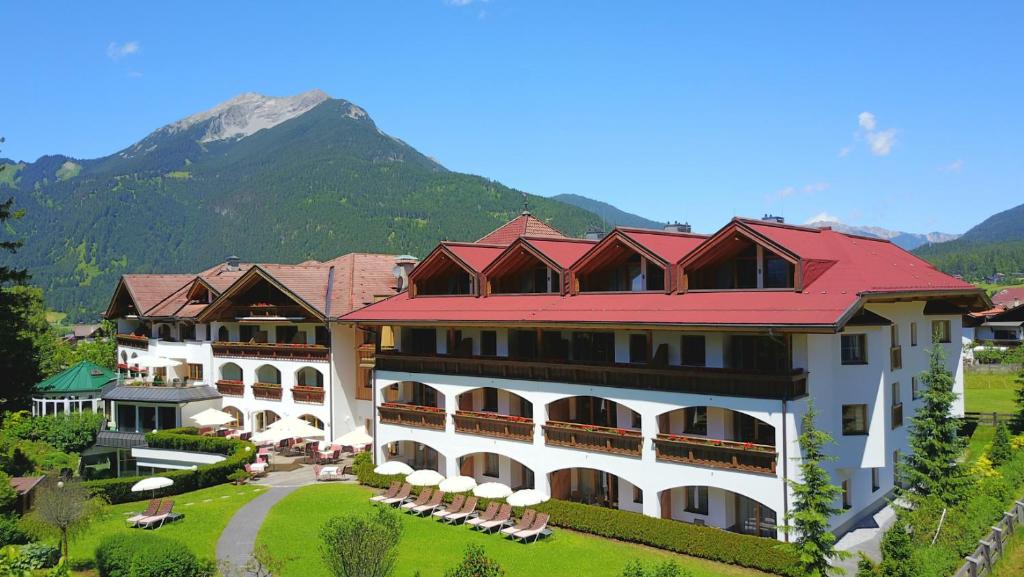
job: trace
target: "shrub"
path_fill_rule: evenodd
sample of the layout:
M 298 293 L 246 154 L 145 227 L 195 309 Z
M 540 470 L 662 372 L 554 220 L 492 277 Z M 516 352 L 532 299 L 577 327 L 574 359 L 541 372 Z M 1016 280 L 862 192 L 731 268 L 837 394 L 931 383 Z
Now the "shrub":
M 17 517 L 13 515 L 0 515 L 0 547 L 11 545 L 23 544 L 29 542 L 29 537 L 20 525 Z
M 497 562 L 486 556 L 484 550 L 481 546 L 474 544 L 467 545 L 467 547 L 462 561 L 456 566 L 447 570 L 444 577 L 505 577 L 506 573 Z
M 24 411 L 9 415 L 3 422 L 2 434 L 13 439 L 44 442 L 65 453 L 80 452 L 94 443 L 97 435 L 106 418 L 103 414 L 87 412 L 41 416 L 34 417 Z
M 47 544 L 37 542 L 22 545 L 19 547 L 20 555 L 32 569 L 39 569 L 52 567 L 56 565 L 60 557 L 60 554 L 57 548 Z
M 139 532 L 134 534 L 111 536 L 101 542 L 96 551 L 96 567 L 101 577 L 212 577 L 215 568 L 211 562 L 199 559 L 181 542 L 151 534 Z
M 0 471 L 0 514 L 6 513 L 12 511 L 17 499 L 17 492 L 10 484 L 10 477 L 6 474 Z
M 361 484 L 378 488 L 388 488 L 393 481 L 401 481 L 405 478 L 401 475 L 381 475 L 373 472 L 374 466 L 370 453 L 364 452 L 357 455 L 354 459 L 353 464 L 353 468 L 358 479 Z
M 675 562 L 670 560 L 646 567 L 638 560 L 631 560 L 626 566 L 619 577 L 692 577 L 692 573 L 685 569 L 681 569 Z
M 368 515 L 351 514 L 332 518 L 321 528 L 321 556 L 331 575 L 338 577 L 385 577 L 390 575 L 397 558 L 397 546 L 401 538 L 403 527 L 400 515 L 390 508 L 383 507 Z

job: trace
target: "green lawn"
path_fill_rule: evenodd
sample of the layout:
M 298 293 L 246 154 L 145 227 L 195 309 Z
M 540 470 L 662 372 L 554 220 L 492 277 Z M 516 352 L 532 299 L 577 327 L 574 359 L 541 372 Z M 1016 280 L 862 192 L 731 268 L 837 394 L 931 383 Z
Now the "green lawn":
M 989 412 L 1010 413 L 1015 411 L 1015 373 L 986 373 L 966 372 L 965 377 L 965 410 L 969 412 Z
M 450 526 L 429 519 L 403 515 L 405 528 L 394 573 L 395 577 L 412 577 L 419 571 L 422 577 L 440 577 L 444 571 L 459 561 L 466 546 L 472 542 L 482 545 L 488 555 L 497 560 L 510 576 L 547 577 L 576 575 L 617 577 L 629 559 L 638 558 L 648 562 L 673 558 L 696 577 L 753 576 L 766 574 L 733 566 L 668 553 L 649 548 L 557 529 L 553 535 L 536 543 L 526 545 L 512 542 L 497 535 L 486 535 L 462 526 Z M 369 489 L 356 485 L 322 484 L 299 489 L 278 503 L 270 512 L 259 533 L 258 542 L 266 545 L 274 556 L 287 562 L 278 577 L 305 577 L 326 576 L 327 572 L 320 559 L 318 549 L 320 527 L 331 517 L 347 513 L 368 513 L 373 506 L 367 500 L 372 493 Z
M 214 560 L 216 543 L 221 533 L 236 510 L 266 490 L 262 487 L 227 484 L 174 496 L 174 511 L 185 514 L 184 518 L 155 530 L 157 534 L 184 542 L 200 557 Z M 91 525 L 87 533 L 72 540 L 70 544 L 70 556 L 77 561 L 93 559 L 96 546 L 109 535 L 128 535 L 142 530 L 127 527 L 124 520 L 129 514 L 143 510 L 147 503 L 143 501 L 112 506 L 108 508 L 104 518 Z

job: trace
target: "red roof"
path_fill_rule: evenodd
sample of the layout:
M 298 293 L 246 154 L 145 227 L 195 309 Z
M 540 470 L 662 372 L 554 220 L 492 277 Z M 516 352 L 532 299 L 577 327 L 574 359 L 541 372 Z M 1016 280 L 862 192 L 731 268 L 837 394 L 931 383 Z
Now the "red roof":
M 1020 303 L 1024 303 L 1024 287 L 1018 287 L 1014 288 L 1009 288 L 1001 290 L 992 295 L 991 299 L 995 305 L 1003 306 L 1009 308 L 1013 307 L 1015 301 L 1019 301 Z
M 707 239 L 706 235 L 695 234 L 619 227 L 618 230 L 626 236 L 652 253 L 670 264 L 677 262 Z
M 567 269 L 598 242 L 593 240 L 573 239 L 567 238 L 559 239 L 525 238 L 523 240 L 563 269 Z
M 478 244 L 495 244 L 505 246 L 509 245 L 519 237 L 524 236 L 552 238 L 565 238 L 563 234 L 530 214 L 524 213 L 486 235 L 477 241 Z
M 485 245 L 481 243 L 462 243 L 444 242 L 443 245 L 452 253 L 478 273 L 484 270 L 499 255 L 505 250 L 505 246 L 491 245 Z

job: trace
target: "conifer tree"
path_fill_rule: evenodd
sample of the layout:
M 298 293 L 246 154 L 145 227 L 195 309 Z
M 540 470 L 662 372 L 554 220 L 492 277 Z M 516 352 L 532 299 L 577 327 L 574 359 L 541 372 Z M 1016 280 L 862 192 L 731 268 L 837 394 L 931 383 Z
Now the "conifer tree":
M 1009 429 L 1005 423 L 1000 423 L 997 427 L 989 453 L 989 458 L 994 466 L 998 466 L 1004 463 L 1010 459 L 1012 455 L 1012 449 Z
M 902 519 L 897 519 L 896 523 L 884 534 L 881 543 L 882 562 L 877 566 L 876 573 L 880 577 L 915 577 L 920 574 L 912 557 L 912 546 L 911 537 L 907 530 L 907 526 Z
M 1024 364 L 1022 364 L 1022 369 L 1015 380 L 1016 386 L 1015 396 L 1016 406 L 1016 412 L 1013 419 L 1013 423 L 1014 432 L 1018 433 L 1024 433 Z
M 835 442 L 827 432 L 817 429 L 814 424 L 815 412 L 813 402 L 809 401 L 807 411 L 802 420 L 802 432 L 798 439 L 802 456 L 799 464 L 800 480 L 789 480 L 794 496 L 792 512 L 787 517 L 788 524 L 785 530 L 794 529 L 797 534 L 795 545 L 798 555 L 799 574 L 811 577 L 824 577 L 830 574 L 839 575 L 845 572 L 840 568 L 831 566 L 831 561 L 847 558 L 849 553 L 835 549 L 836 536 L 828 529 L 830 518 L 842 511 L 834 505 L 841 493 L 841 488 L 831 484 L 831 478 L 822 463 L 835 461 L 835 456 L 827 455 L 824 451 L 825 445 Z

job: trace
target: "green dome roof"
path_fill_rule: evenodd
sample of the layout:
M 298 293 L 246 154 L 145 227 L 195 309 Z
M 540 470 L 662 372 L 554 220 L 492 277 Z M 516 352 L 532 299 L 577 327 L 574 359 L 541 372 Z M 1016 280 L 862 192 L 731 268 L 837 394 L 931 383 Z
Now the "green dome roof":
M 43 393 L 71 393 L 98 392 L 109 382 L 116 379 L 116 374 L 105 368 L 87 361 L 81 361 L 75 365 L 37 384 L 36 391 Z

